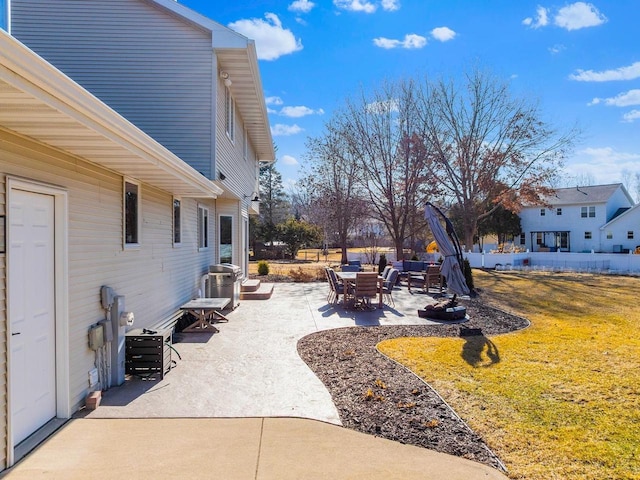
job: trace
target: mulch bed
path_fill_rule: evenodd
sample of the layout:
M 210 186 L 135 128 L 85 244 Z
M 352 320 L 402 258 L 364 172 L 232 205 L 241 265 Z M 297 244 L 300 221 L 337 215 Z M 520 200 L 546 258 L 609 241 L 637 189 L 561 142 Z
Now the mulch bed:
M 407 444 L 419 446 L 477 461 L 502 470 L 504 466 L 497 456 L 488 448 L 482 438 L 470 429 L 431 387 L 408 370 L 377 352 L 376 345 L 383 340 L 400 337 L 455 337 L 469 335 L 481 335 L 490 336 L 522 329 L 530 325 L 527 320 L 488 306 L 477 298 L 459 302 L 466 307 L 470 321 L 430 326 L 394 326 L 354 327 L 318 332 L 302 338 L 298 344 L 298 353 L 327 387 L 338 410 L 343 426 L 359 431 Z

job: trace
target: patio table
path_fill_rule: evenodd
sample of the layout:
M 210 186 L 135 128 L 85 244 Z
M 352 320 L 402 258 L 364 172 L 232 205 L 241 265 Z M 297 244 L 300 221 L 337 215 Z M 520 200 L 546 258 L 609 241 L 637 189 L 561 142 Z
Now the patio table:
M 355 285 L 356 276 L 358 272 L 343 272 L 335 271 L 337 278 L 341 280 L 345 285 L 343 297 L 343 305 L 346 305 L 346 301 L 347 297 L 348 289 L 346 284 L 350 284 Z M 383 289 L 384 281 L 383 277 L 379 275 L 378 278 L 378 287 L 379 297 L 378 308 L 383 309 Z
M 231 298 L 200 298 L 189 301 L 179 308 L 188 312 L 199 319 L 183 330 L 183 332 L 198 332 L 209 331 L 218 332 L 218 329 L 213 326 L 213 321 L 228 321 L 228 318 L 219 311 L 223 309 L 230 303 Z

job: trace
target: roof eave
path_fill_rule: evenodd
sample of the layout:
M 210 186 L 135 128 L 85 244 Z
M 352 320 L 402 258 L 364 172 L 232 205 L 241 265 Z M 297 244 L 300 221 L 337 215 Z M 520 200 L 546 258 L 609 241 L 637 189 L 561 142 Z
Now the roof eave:
M 0 125 L 17 133 L 34 139 L 123 175 L 128 176 L 178 195 L 215 198 L 222 193 L 221 189 L 178 157 L 10 35 L 0 29 L 0 86 L 7 92 L 0 100 Z M 46 113 L 46 118 L 28 113 L 32 109 Z M 31 108 L 20 108 L 15 102 L 23 102 Z M 1 108 L 3 100 L 9 102 L 5 108 Z M 51 125 L 55 125 L 56 134 L 52 132 Z

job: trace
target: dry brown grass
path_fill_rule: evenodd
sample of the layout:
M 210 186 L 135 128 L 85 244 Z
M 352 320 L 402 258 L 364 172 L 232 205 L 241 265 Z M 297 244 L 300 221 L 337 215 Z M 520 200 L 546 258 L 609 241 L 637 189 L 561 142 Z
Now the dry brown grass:
M 635 331 L 640 309 L 637 300 L 640 284 L 639 278 L 574 274 L 518 273 L 473 271 L 476 285 L 481 288 L 483 297 L 531 320 L 532 326 L 524 331 L 492 338 L 481 336 L 455 339 L 419 338 L 390 340 L 380 345 L 381 350 L 410 368 L 434 387 L 506 463 L 511 479 L 640 479 L 640 339 Z

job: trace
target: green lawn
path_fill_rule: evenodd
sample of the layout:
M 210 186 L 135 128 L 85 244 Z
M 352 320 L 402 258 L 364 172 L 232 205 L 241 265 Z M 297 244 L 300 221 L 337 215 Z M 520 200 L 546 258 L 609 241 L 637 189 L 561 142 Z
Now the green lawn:
M 531 320 L 532 326 L 526 330 L 496 337 L 398 339 L 384 342 L 379 347 L 381 351 L 409 367 L 437 390 L 505 462 L 511 479 L 640 479 L 640 340 L 637 329 L 640 318 L 640 278 L 571 274 L 488 272 L 474 270 L 474 278 L 483 298 Z

